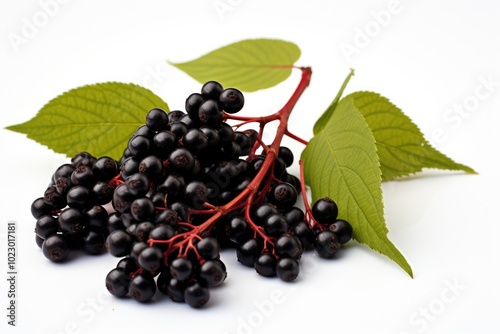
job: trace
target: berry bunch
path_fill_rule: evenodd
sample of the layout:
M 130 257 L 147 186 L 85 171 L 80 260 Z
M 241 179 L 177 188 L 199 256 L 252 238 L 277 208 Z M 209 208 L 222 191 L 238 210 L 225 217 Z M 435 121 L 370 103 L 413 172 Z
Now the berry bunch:
M 108 157 L 96 158 L 87 153 L 79 153 L 71 161 L 56 170 L 44 195 L 33 202 L 32 213 L 37 220 L 35 229 L 37 242 L 46 257 L 54 261 L 64 261 L 72 248 L 80 247 L 89 254 L 101 254 L 104 248 L 112 255 L 121 258 L 116 266 L 106 276 L 106 288 L 117 297 L 129 296 L 141 302 L 150 301 L 158 290 L 177 302 L 184 302 L 193 307 L 201 307 L 209 301 L 209 288 L 220 286 L 227 276 L 226 267 L 220 259 L 220 247 L 234 247 L 239 263 L 256 269 L 258 274 L 268 277 L 276 276 L 285 281 L 293 281 L 300 272 L 299 260 L 305 250 L 314 249 L 320 257 L 331 258 L 352 236 L 352 228 L 348 221 L 337 219 L 338 209 L 336 203 L 327 197 L 316 201 L 311 208 L 307 202 L 304 183 L 286 169 L 293 164 L 294 156 L 290 149 L 279 145 L 286 129 L 286 118 L 280 113 L 262 118 L 249 118 L 232 115 L 241 110 L 244 104 L 243 93 L 233 88 L 225 89 L 214 80 L 202 85 L 201 93 L 191 94 L 186 100 L 185 111 L 177 110 L 167 113 L 157 107 L 147 113 L 145 125 L 139 127 L 130 139 L 121 159 L 116 161 Z M 262 142 L 264 125 L 277 119 L 284 125 L 271 145 Z M 238 130 L 243 125 L 252 122 L 260 122 L 259 130 Z M 295 206 L 301 192 L 306 210 Z M 229 119 L 244 121 L 234 126 L 225 123 Z

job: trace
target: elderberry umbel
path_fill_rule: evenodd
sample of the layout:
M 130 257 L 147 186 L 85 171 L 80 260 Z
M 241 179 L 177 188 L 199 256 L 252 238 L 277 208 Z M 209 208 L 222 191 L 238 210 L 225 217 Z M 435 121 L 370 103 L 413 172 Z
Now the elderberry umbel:
M 320 257 L 331 258 L 353 235 L 352 227 L 346 220 L 338 219 L 338 206 L 331 198 L 321 198 L 310 207 L 305 199 L 303 181 L 287 172 L 294 160 L 292 150 L 279 144 L 284 135 L 291 135 L 285 126 L 296 97 L 279 112 L 263 118 L 235 116 L 244 106 L 244 95 L 236 88 L 224 88 L 219 82 L 209 81 L 202 86 L 201 90 L 188 96 L 183 110 L 175 110 L 168 113 L 157 107 L 146 113 L 145 124 L 135 129 L 118 162 L 109 157 L 95 157 L 86 152 L 79 153 L 55 171 L 44 194 L 33 202 L 31 210 L 35 220 L 36 242 L 51 261 L 65 261 L 70 253 L 78 249 L 93 255 L 106 251 L 121 260 L 104 278 L 108 291 L 118 297 L 130 297 L 142 303 L 152 301 L 160 292 L 176 302 L 183 302 L 197 309 L 209 303 L 211 289 L 221 285 L 227 277 L 226 265 L 220 259 L 221 247 L 235 247 L 237 261 L 266 277 L 278 277 L 284 281 L 294 281 L 300 272 L 299 261 L 305 251 L 314 249 Z M 264 124 L 276 120 L 283 124 L 272 143 L 263 143 Z M 296 94 L 300 95 L 309 82 L 310 70 L 303 68 L 303 77 Z M 260 129 L 242 129 L 242 126 L 254 122 L 260 124 Z M 296 206 L 301 192 L 305 203 L 305 211 Z M 231 126 L 227 120 L 241 122 Z

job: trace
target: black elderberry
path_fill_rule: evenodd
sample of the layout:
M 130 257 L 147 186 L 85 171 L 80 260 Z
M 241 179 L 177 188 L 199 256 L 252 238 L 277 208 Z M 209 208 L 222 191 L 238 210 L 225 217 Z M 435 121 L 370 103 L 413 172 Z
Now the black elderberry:
M 45 239 L 52 235 L 56 234 L 58 231 L 58 223 L 57 219 L 50 215 L 44 215 L 40 217 L 39 217 L 35 225 L 35 231 L 36 235 L 43 239 Z
M 159 108 L 154 108 L 150 110 L 146 116 L 146 126 L 150 129 L 154 131 L 158 131 L 165 130 L 168 128 L 168 117 L 167 113 L 163 110 Z
M 190 306 L 194 308 L 200 308 L 204 306 L 208 302 L 210 297 L 210 293 L 208 288 L 203 286 L 199 282 L 195 282 L 187 286 L 184 291 L 184 299 L 186 303 Z
M 299 260 L 302 255 L 303 251 L 303 247 L 301 242 L 296 236 L 288 235 L 283 235 L 276 240 L 275 245 L 275 250 L 276 254 L 280 257 L 288 257 L 293 258 Z
M 152 272 L 156 272 L 163 264 L 163 255 L 162 251 L 158 248 L 154 246 L 145 248 L 139 255 L 138 258 L 138 263 L 140 267 L 147 271 Z
M 353 229 L 350 223 L 345 220 L 339 219 L 338 218 L 335 222 L 329 225 L 329 230 L 335 233 L 339 238 L 340 244 L 344 244 L 351 240 L 353 233 Z
M 134 299 L 140 302 L 147 302 L 151 300 L 154 295 L 156 291 L 156 283 L 151 275 L 146 273 L 142 273 L 133 277 L 130 282 L 128 295 Z
M 297 192 L 295 188 L 291 184 L 284 182 L 276 184 L 272 187 L 269 193 L 268 198 L 269 202 L 275 205 L 278 209 L 287 210 L 291 209 L 294 204 L 296 203 L 297 199 Z
M 172 277 L 178 280 L 184 281 L 188 279 L 192 276 L 193 272 L 193 265 L 191 261 L 189 259 L 185 258 L 175 258 L 170 265 L 170 273 Z
M 218 259 L 209 260 L 204 263 L 199 270 L 199 278 L 209 287 L 215 287 L 221 285 L 224 281 L 226 279 L 227 275 L 226 267 L 222 261 Z
M 71 250 L 71 246 L 68 238 L 61 234 L 54 234 L 45 239 L 42 245 L 42 251 L 45 257 L 54 262 L 61 262 L 65 260 L 69 255 Z
M 40 197 L 40 198 L 35 199 L 31 205 L 31 213 L 34 218 L 37 219 L 44 215 L 50 214 L 53 209 L 54 211 L 54 208 L 45 201 L 44 197 Z
M 108 203 L 112 200 L 114 189 L 109 183 L 99 181 L 93 186 L 92 191 L 92 197 L 95 199 L 95 203 L 99 205 L 103 205 Z
M 300 267 L 298 261 L 292 258 L 284 257 L 285 258 L 281 258 L 277 261 L 276 270 L 277 276 L 282 280 L 288 282 L 292 281 L 296 279 L 300 271 Z
M 283 215 L 278 213 L 279 214 L 272 214 L 267 217 L 263 225 L 266 235 L 273 237 L 278 237 L 285 233 L 287 231 L 288 227 L 286 220 Z
M 73 172 L 70 177 L 73 185 L 79 185 L 88 187 L 92 188 L 96 181 L 96 178 L 92 170 L 92 167 L 84 165 L 78 165 Z
M 76 235 L 86 227 L 88 223 L 87 218 L 82 212 L 74 208 L 67 208 L 62 211 L 58 217 L 58 223 L 60 231 L 67 235 Z
M 246 266 L 250 267 L 254 267 L 254 262 L 258 255 L 262 252 L 263 246 L 261 242 L 258 239 L 252 238 L 237 247 L 237 258 L 239 262 Z
M 216 125 L 222 122 L 222 113 L 217 102 L 213 100 L 207 100 L 201 105 L 199 109 L 198 116 L 201 122 L 213 125 Z
M 124 297 L 128 294 L 131 278 L 129 274 L 125 269 L 121 268 L 113 268 L 107 275 L 105 279 L 105 285 L 108 291 L 113 295 L 117 297 Z
M 316 239 L 314 243 L 314 248 L 318 255 L 323 258 L 330 258 L 334 256 L 340 248 L 341 244 L 339 239 L 337 235 L 333 232 L 329 230 L 323 230 L 325 231 L 317 232 Z
M 141 197 L 145 196 L 148 192 L 150 188 L 150 182 L 148 178 L 145 174 L 141 173 L 136 173 L 131 175 L 125 179 L 125 183 L 127 186 L 129 192 L 135 197 Z
M 197 118 L 198 116 L 199 107 L 205 102 L 205 97 L 198 93 L 194 93 L 190 95 L 189 95 L 185 103 L 185 109 L 188 114 L 192 117 Z
M 208 261 L 209 260 L 215 260 L 219 258 L 220 247 L 216 239 L 212 237 L 206 237 L 201 240 L 196 244 L 196 248 L 200 256 L 204 259 Z
M 119 171 L 117 162 L 113 159 L 109 157 L 105 156 L 97 159 L 94 164 L 92 169 L 93 173 L 97 180 L 104 181 L 108 181 L 117 175 Z
M 254 263 L 254 267 L 257 273 L 260 275 L 267 277 L 272 277 L 276 276 L 276 270 L 277 260 L 275 256 L 269 253 L 261 253 L 256 259 Z
M 102 254 L 103 250 L 105 249 L 104 244 L 105 246 L 105 238 L 101 232 L 96 231 L 92 229 L 86 229 L 80 236 L 79 240 L 80 248 L 88 254 L 93 255 L 97 255 Z
M 168 164 L 169 168 L 177 172 L 186 174 L 192 171 L 195 163 L 194 155 L 188 150 L 184 148 L 176 148 L 170 155 L 168 159 L 169 163 Z
M 112 255 L 116 257 L 121 257 L 125 256 L 129 254 L 132 247 L 133 241 L 132 236 L 125 231 L 121 230 L 115 230 L 109 234 L 105 242 L 105 246 L 108 252 Z
M 299 238 L 302 244 L 304 249 L 308 249 L 311 248 L 315 240 L 315 236 L 313 231 L 305 221 L 300 221 L 293 225 L 290 230 L 292 234 Z
M 237 113 L 243 108 L 244 104 L 244 97 L 242 93 L 238 89 L 232 88 L 228 88 L 223 90 L 219 97 L 219 101 L 221 105 L 223 110 L 228 113 Z
M 152 217 L 155 211 L 154 205 L 150 198 L 144 197 L 141 198 L 135 199 L 132 203 L 130 208 L 130 212 L 135 220 L 139 221 L 143 221 L 148 220 Z
M 202 96 L 206 99 L 210 99 L 217 100 L 219 99 L 219 97 L 223 90 L 223 88 L 221 84 L 215 81 L 208 81 L 202 86 L 201 91 Z
M 79 210 L 84 210 L 89 208 L 94 205 L 94 199 L 92 191 L 88 188 L 84 186 L 78 185 L 71 188 L 68 192 L 66 196 L 66 201 L 68 206 L 75 208 Z
M 312 210 L 312 214 L 314 219 L 319 223 L 324 225 L 328 225 L 332 223 L 336 220 L 338 213 L 338 208 L 336 203 L 331 199 L 326 197 L 316 201 L 313 205 Z

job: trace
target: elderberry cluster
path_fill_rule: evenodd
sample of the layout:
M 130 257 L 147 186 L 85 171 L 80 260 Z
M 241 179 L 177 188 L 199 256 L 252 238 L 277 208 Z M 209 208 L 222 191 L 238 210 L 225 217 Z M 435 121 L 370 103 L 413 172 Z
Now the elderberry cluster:
M 235 88 L 224 88 L 214 80 L 203 85 L 200 93 L 193 93 L 186 99 L 185 111 L 177 110 L 167 113 L 158 107 L 147 112 L 145 124 L 136 129 L 118 162 L 109 157 L 97 158 L 86 152 L 78 153 L 71 161 L 56 170 L 44 195 L 33 202 L 31 209 L 36 221 L 36 240 L 46 257 L 53 261 L 63 262 L 73 249 L 79 248 L 90 254 L 99 254 L 105 251 L 120 259 L 116 267 L 107 274 L 105 284 L 110 293 L 118 297 L 130 297 L 141 302 L 149 302 L 158 290 L 176 302 L 184 302 L 193 307 L 201 307 L 209 301 L 211 288 L 219 286 L 227 276 L 226 267 L 220 259 L 220 247 L 236 247 L 237 261 L 255 269 L 258 274 L 268 277 L 276 276 L 285 281 L 293 281 L 300 272 L 299 260 L 305 250 L 314 249 L 320 257 L 331 258 L 352 236 L 352 228 L 348 221 L 337 219 L 338 209 L 336 203 L 327 197 L 316 201 L 311 209 L 307 204 L 305 212 L 295 205 L 302 188 L 300 180 L 286 170 L 294 161 L 293 152 L 285 146 L 270 150 L 262 141 L 262 133 L 252 129 L 240 131 L 225 122 L 229 115 L 240 111 L 244 104 L 243 94 Z

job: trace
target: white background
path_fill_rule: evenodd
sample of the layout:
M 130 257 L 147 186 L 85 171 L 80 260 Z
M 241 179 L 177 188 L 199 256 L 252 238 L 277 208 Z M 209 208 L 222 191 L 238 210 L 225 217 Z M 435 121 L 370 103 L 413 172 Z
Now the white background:
M 17 221 L 18 265 L 18 328 L 7 327 L 6 255 L 0 256 L 0 323 L 1 333 L 138 333 L 142 332 L 263 333 L 324 331 L 342 333 L 500 333 L 499 241 L 500 223 L 498 216 L 500 95 L 499 5 L 493 1 L 400 1 L 395 5 L 388 0 L 366 1 L 254 1 L 236 0 L 176 1 L 64 1 L 3 0 L 0 5 L 0 166 L 1 254 L 6 254 L 6 222 Z M 29 120 L 48 101 L 66 90 L 90 83 L 109 81 L 133 82 L 148 87 L 167 101 L 172 109 L 182 108 L 185 98 L 201 85 L 165 62 L 188 61 L 211 50 L 244 38 L 281 38 L 299 44 L 303 54 L 297 64 L 314 68 L 312 83 L 296 107 L 289 128 L 304 138 L 311 138 L 313 124 L 333 98 L 350 67 L 357 71 L 346 91 L 373 90 L 387 96 L 418 124 L 425 135 L 439 150 L 478 171 L 479 175 L 429 171 L 401 181 L 383 184 L 386 217 L 391 239 L 412 265 L 415 276 L 413 280 L 391 261 L 354 242 L 334 261 L 319 260 L 312 254 L 304 255 L 301 278 L 292 284 L 260 277 L 237 263 L 232 250 L 221 254 L 230 274 L 223 287 L 214 290 L 208 307 L 199 311 L 163 298 L 148 305 L 109 297 L 104 287 L 104 276 L 119 260 L 110 256 L 80 257 L 61 266 L 48 262 L 35 244 L 29 204 L 43 193 L 52 171 L 67 159 L 4 127 Z M 300 76 L 296 72 L 286 82 L 267 90 L 246 95 L 245 115 L 263 115 L 275 111 L 288 99 Z M 298 157 L 302 146 L 288 141 Z M 341 51 L 350 46 L 351 54 Z M 24 39 L 17 45 L 13 38 Z

